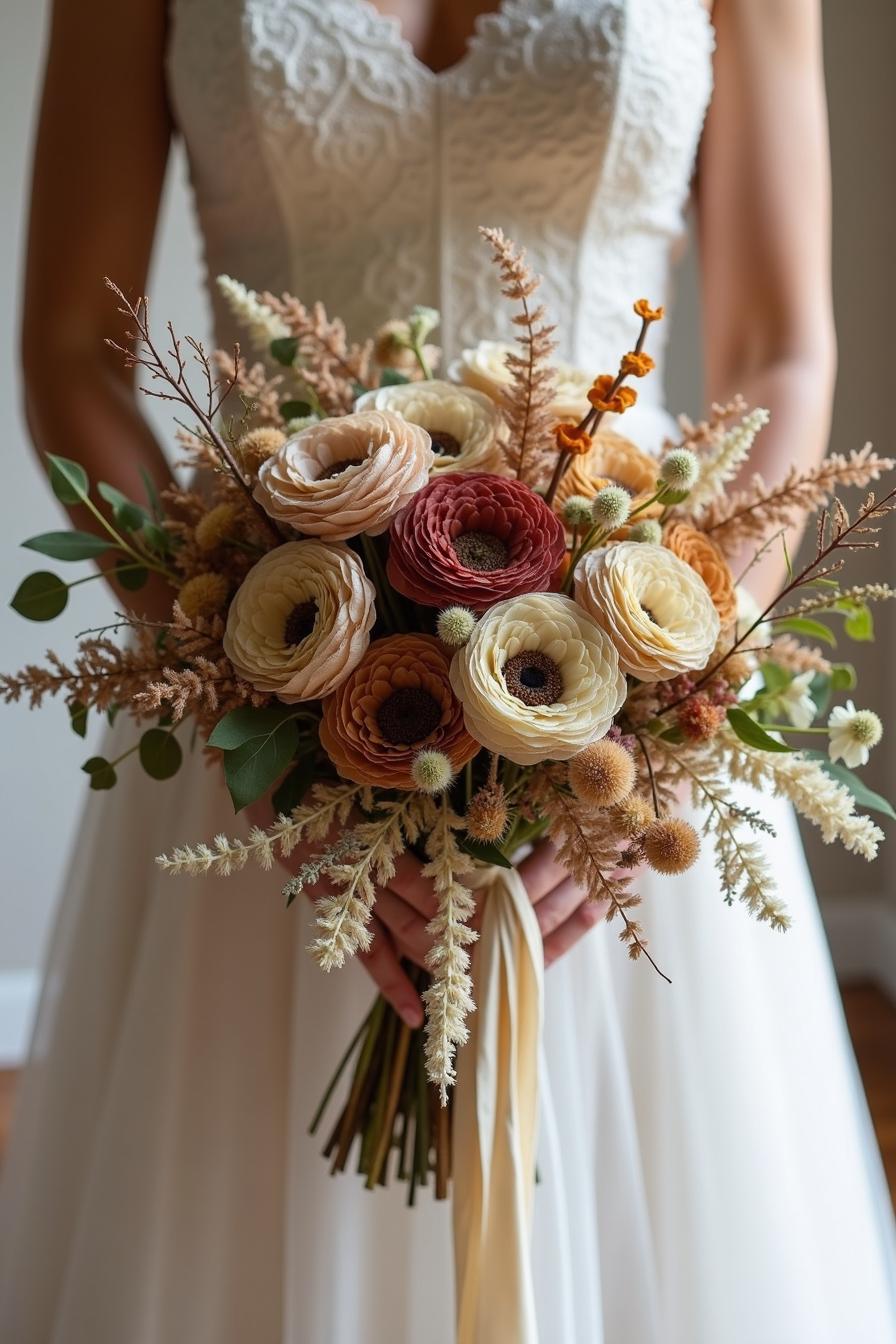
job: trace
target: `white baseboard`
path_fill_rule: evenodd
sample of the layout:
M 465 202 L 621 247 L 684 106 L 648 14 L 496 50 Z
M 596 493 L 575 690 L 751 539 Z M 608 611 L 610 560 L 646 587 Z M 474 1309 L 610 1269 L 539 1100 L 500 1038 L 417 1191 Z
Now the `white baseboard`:
M 896 1001 L 896 903 L 881 897 L 831 898 L 821 901 L 821 910 L 838 978 L 843 982 L 862 980 L 873 981 Z
M 40 974 L 35 970 L 0 972 L 0 1068 L 18 1067 L 26 1058 L 39 995 Z

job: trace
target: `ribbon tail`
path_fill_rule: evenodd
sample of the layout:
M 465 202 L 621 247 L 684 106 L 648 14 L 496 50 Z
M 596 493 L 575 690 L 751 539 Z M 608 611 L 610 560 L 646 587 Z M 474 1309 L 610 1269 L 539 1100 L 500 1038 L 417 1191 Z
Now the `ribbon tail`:
M 538 1344 L 530 1252 L 531 1219 L 534 1188 L 538 1109 L 538 1056 L 542 1025 L 543 955 L 539 929 L 525 887 L 515 870 L 489 870 L 472 884 L 487 889 L 482 932 L 473 957 L 477 1010 L 471 1019 L 470 1039 L 459 1053 L 453 1129 L 454 1238 L 457 1292 L 457 1344 L 492 1344 L 504 1338 L 518 1344 Z

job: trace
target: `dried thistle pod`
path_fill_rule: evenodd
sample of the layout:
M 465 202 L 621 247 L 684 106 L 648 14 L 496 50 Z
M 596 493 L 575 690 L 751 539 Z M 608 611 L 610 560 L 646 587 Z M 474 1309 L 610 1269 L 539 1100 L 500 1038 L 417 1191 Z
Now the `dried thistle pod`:
M 695 828 L 682 818 L 665 817 L 656 820 L 647 828 L 642 841 L 646 860 L 651 867 L 662 874 L 673 875 L 681 873 L 692 867 L 700 851 L 700 840 Z
M 472 839 L 486 843 L 499 841 L 505 833 L 508 823 L 508 808 L 503 784 L 498 783 L 493 785 L 485 784 L 471 800 L 467 808 L 465 819 L 467 833 Z
M 269 426 L 263 426 L 250 431 L 241 438 L 237 445 L 237 453 L 244 470 L 252 475 L 256 474 L 261 464 L 278 451 L 286 440 L 286 435 L 279 429 Z
M 209 617 L 224 611 L 229 593 L 229 582 L 224 575 L 210 571 L 195 575 L 186 581 L 178 592 L 177 600 L 185 616 L 189 619 L 200 617 Z
M 653 809 L 648 800 L 638 793 L 633 792 L 612 809 L 612 818 L 617 828 L 623 835 L 632 840 L 641 836 L 655 818 Z
M 632 791 L 635 780 L 635 769 L 632 756 L 625 748 L 613 741 L 605 738 L 590 745 L 570 761 L 568 769 L 569 782 L 577 797 L 589 805 L 600 808 L 615 806 L 623 801 Z

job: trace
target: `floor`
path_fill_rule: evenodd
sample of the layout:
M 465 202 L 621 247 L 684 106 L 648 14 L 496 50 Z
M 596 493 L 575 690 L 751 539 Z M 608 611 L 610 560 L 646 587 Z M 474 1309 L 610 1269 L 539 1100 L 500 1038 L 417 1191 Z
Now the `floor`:
M 858 985 L 844 990 L 844 1004 L 895 1206 L 896 1202 L 896 1006 L 873 986 Z M 0 1155 L 4 1148 L 10 1120 L 16 1074 L 10 1071 L 0 1071 Z

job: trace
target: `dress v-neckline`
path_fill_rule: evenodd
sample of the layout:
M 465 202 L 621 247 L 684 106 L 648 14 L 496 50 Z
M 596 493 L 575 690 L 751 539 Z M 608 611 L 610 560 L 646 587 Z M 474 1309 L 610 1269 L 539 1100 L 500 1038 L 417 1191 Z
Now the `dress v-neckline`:
M 500 18 L 504 15 L 506 0 L 501 0 L 493 9 L 481 11 L 476 17 L 462 53 L 457 60 L 440 70 L 435 70 L 422 59 L 405 33 L 399 16 L 383 13 L 372 0 L 352 0 L 359 10 L 369 13 L 374 21 L 396 38 L 410 60 L 424 77 L 433 82 L 446 80 L 460 72 L 472 58 L 482 33 L 482 29 L 487 20 Z

